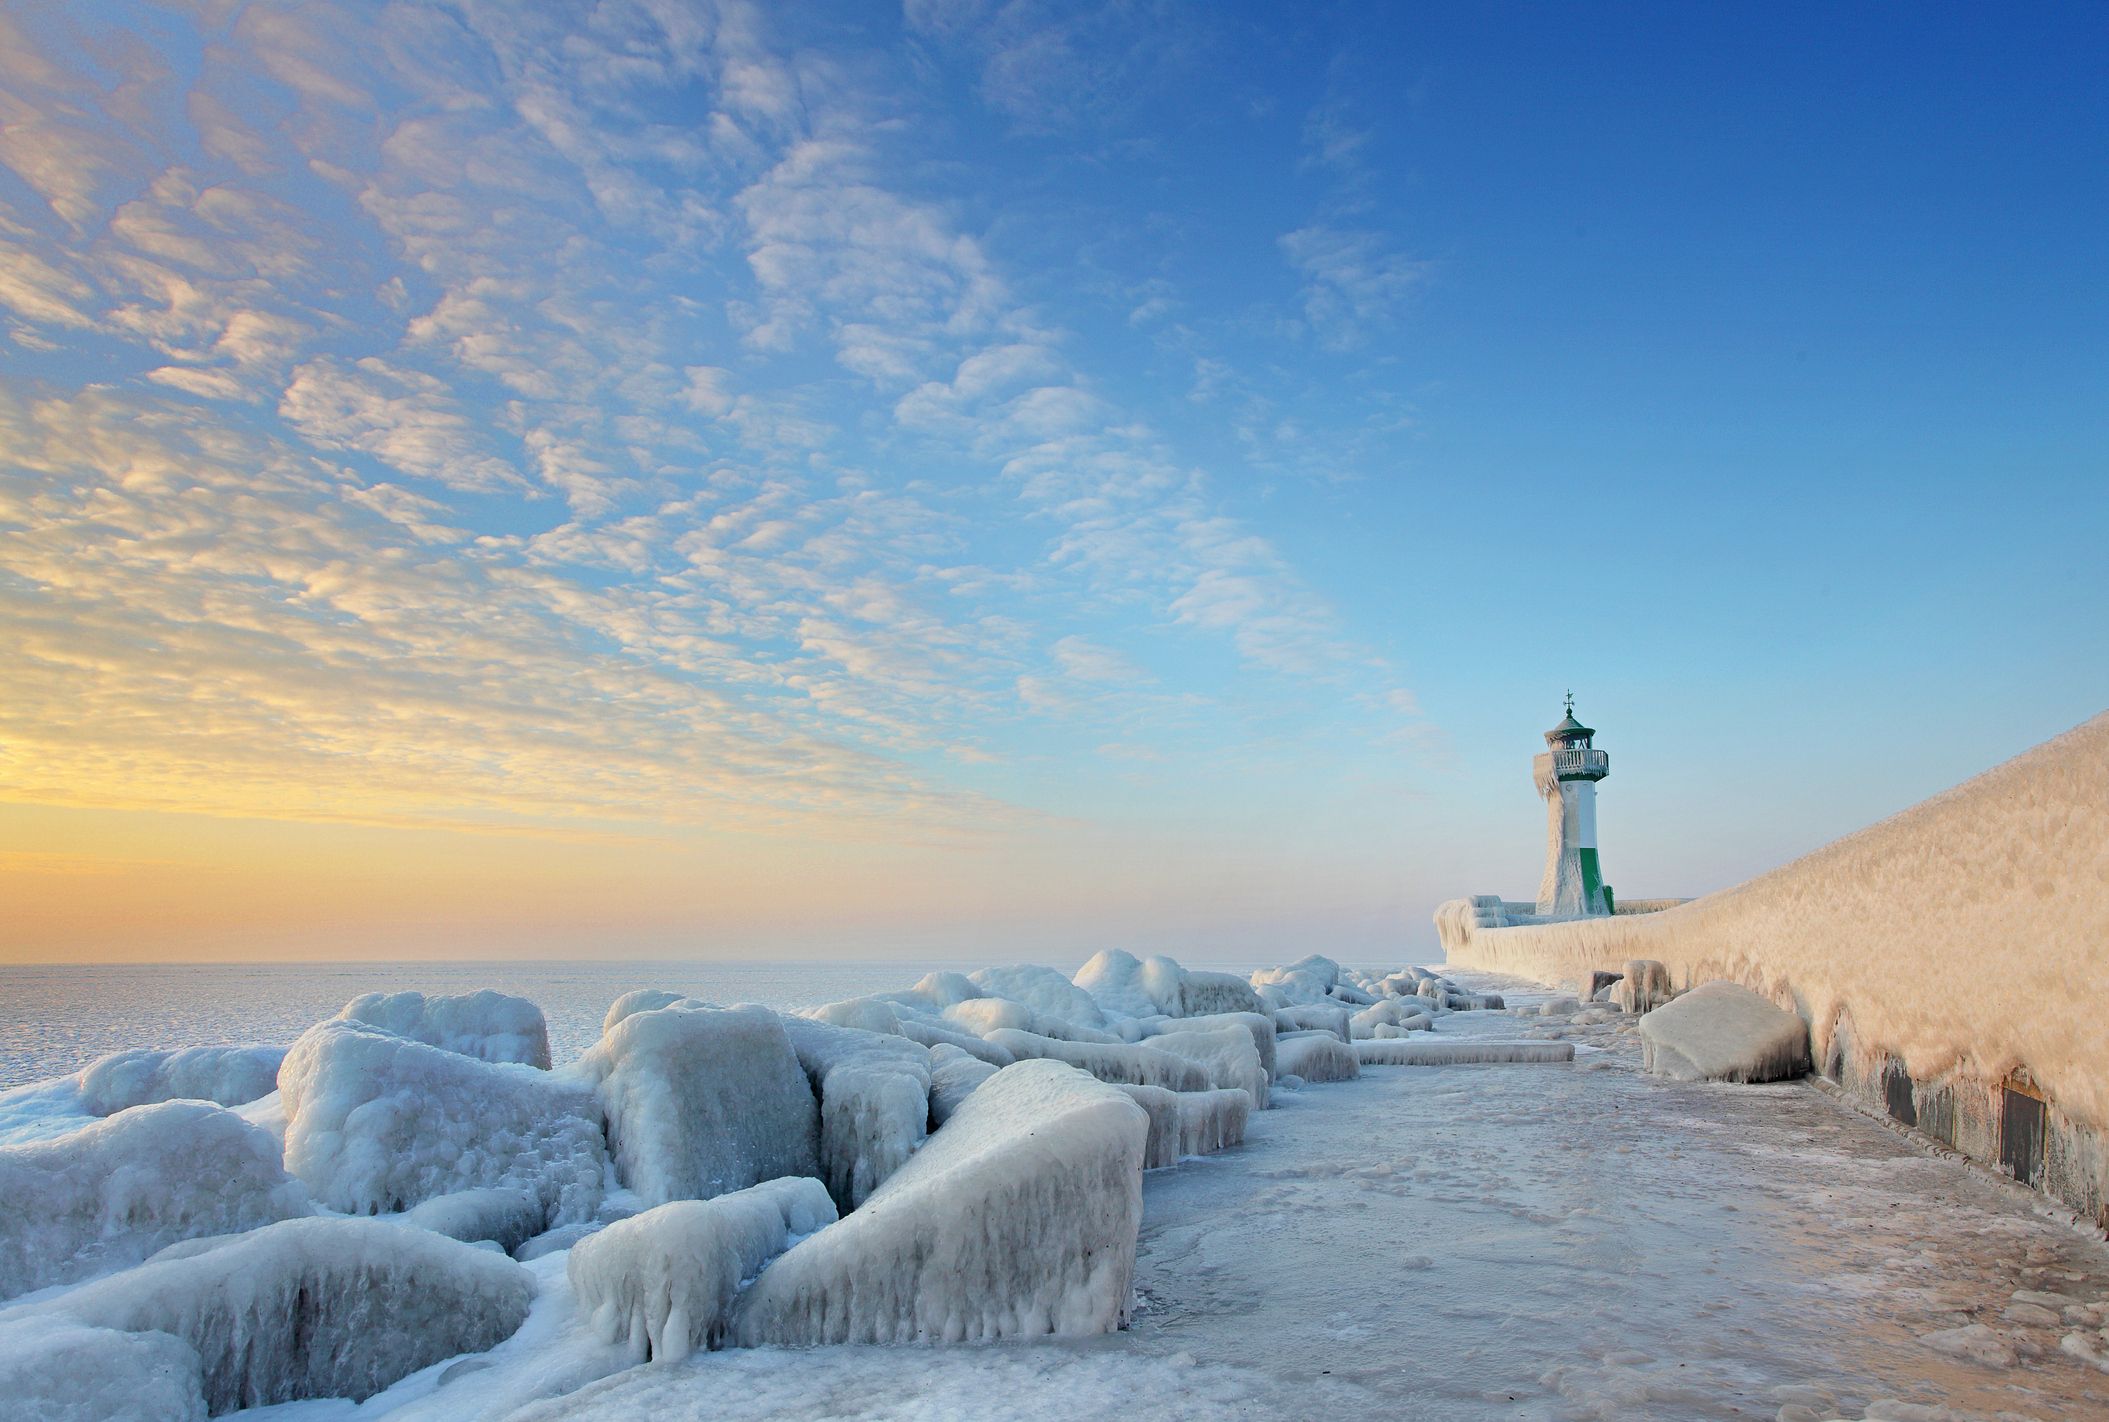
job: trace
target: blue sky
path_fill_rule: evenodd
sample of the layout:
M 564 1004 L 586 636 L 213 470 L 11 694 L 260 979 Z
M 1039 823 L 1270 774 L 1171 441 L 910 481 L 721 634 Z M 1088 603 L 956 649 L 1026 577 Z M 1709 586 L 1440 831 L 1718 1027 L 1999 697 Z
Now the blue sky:
M 1111 943 L 1201 956 L 1426 948 L 1437 899 L 1534 885 L 1542 830 L 1527 763 L 1569 686 L 1614 759 L 1601 814 L 1607 874 L 1626 895 L 1693 893 L 1734 882 L 1991 765 L 2109 704 L 2108 104 L 2097 78 L 2109 25 L 2100 7 L 999 5 L 229 4 L 20 6 L 0 24 L 0 655 L 0 869 L 43 908 L 0 952 L 29 957 L 170 953 L 362 952 L 380 936 L 420 951 L 955 952 L 1079 957 Z M 138 885 L 210 861 L 230 902 L 293 871 L 335 888 L 256 920 L 150 885 L 125 917 L 77 912 L 82 873 Z M 557 860 L 568 896 L 527 926 L 479 907 L 498 884 L 546 881 Z

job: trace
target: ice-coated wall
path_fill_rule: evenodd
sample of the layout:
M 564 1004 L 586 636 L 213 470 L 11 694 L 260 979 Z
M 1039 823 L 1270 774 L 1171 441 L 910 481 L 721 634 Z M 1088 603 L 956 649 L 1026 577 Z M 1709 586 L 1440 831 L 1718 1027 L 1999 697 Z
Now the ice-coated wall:
M 1715 978 L 1739 982 L 1800 1013 L 1810 1024 L 1815 1060 L 1830 1074 L 1879 1096 L 1892 1061 L 1909 1077 L 1891 1108 L 1901 1117 L 1920 1115 L 1914 1092 L 1956 1101 L 1962 1116 L 1997 1110 L 2009 1083 L 2039 1092 L 2048 1103 L 2046 1186 L 2100 1219 L 2109 1200 L 2109 1038 L 2101 1008 L 2109 999 L 2109 713 L 1963 784 L 1747 883 L 1656 913 L 1524 926 L 1492 926 L 1493 901 L 1454 900 L 1436 910 L 1448 961 L 1564 985 L 1635 958 L 1660 960 L 1681 989 Z M 1966 1120 L 1943 1135 L 1966 1153 L 1999 1159 L 1999 1131 L 1970 1131 Z

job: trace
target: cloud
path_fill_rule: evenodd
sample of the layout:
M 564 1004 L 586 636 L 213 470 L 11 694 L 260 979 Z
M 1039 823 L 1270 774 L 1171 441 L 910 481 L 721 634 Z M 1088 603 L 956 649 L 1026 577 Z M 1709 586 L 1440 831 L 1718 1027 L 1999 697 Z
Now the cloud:
M 1375 330 L 1395 321 L 1407 299 L 1425 277 L 1427 266 L 1393 249 L 1386 234 L 1372 229 L 1346 228 L 1317 223 L 1293 231 L 1278 239 L 1282 252 L 1305 280 L 1300 295 L 1304 321 L 1328 349 L 1349 349 L 1362 343 Z

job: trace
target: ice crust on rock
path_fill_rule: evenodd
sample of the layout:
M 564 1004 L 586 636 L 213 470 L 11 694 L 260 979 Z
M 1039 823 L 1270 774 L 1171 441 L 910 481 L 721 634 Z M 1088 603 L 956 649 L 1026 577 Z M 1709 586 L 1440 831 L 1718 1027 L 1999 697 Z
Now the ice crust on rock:
M 1279 1039 L 1277 1045 L 1277 1061 L 1279 1074 L 1296 1076 L 1306 1083 L 1322 1083 L 1353 1079 L 1359 1075 L 1358 1059 L 1348 1043 L 1332 1033 L 1315 1032 L 1308 1034 L 1292 1034 Z
M 1078 1026 L 1103 1029 L 1106 1025 L 1105 1017 L 1092 995 L 1053 969 L 1036 965 L 1017 965 L 1006 967 L 985 967 L 967 975 L 983 996 L 1009 998 L 1042 1013 Z
M 930 1050 L 900 1037 L 838 1027 L 807 1018 L 783 1018 L 783 1028 L 820 1102 L 819 1171 L 840 1209 L 846 1212 L 859 1206 L 911 1157 L 927 1136 L 929 1120 Z
M 1040 1012 L 1026 1004 L 1005 998 L 986 996 L 961 1002 L 944 1009 L 941 1020 L 961 1031 L 970 1032 L 986 1040 L 987 1034 L 1004 1029 L 1020 1030 L 1060 1040 L 1105 1043 L 1120 1042 L 1120 1036 L 1095 1028 L 1080 1026 L 1068 1020 Z
M 613 1224 L 574 1246 L 566 1267 L 581 1310 L 605 1342 L 626 1343 L 632 1360 L 678 1362 L 697 1349 L 722 1345 L 731 1306 L 741 1287 L 795 1239 L 834 1223 L 838 1213 L 825 1185 L 813 1178 L 780 1178 L 710 1199 L 675 1201 Z
M 820 1111 L 782 1019 L 769 1009 L 752 1006 L 721 1008 L 677 1004 L 625 1014 L 568 1072 L 596 1092 L 619 1181 L 649 1205 L 722 1195 L 778 1176 L 814 1176 L 820 1169 Z
M 551 1062 L 546 1021 L 540 1007 L 527 999 L 487 990 L 467 994 L 427 996 L 417 992 L 368 993 L 346 1004 L 339 1015 L 342 1019 L 365 1023 L 404 1038 L 491 1063 L 514 1063 L 547 1070 Z
M 1147 1045 L 1151 1036 L 1171 1032 L 1217 1029 L 1228 1026 L 1237 1026 L 1247 1031 L 1260 1058 L 1261 1066 L 1271 1079 L 1275 1069 L 1277 1027 L 1272 1015 L 1258 1012 L 1230 1012 L 1226 1011 L 1179 1018 L 1160 1017 L 1142 1020 L 1139 1024 L 1141 1031 L 1138 1041 Z
M 1263 1065 L 1251 1033 L 1239 1024 L 1160 1033 L 1144 1039 L 1148 1047 L 1186 1058 L 1209 1072 L 1209 1087 L 1239 1089 L 1248 1095 L 1252 1109 L 1265 1110 L 1269 1104 L 1268 1091 L 1269 1075 Z
M 1257 1014 L 1263 1010 L 1258 994 L 1246 979 L 1231 973 L 1186 968 L 1181 993 L 1182 1015 L 1189 1017 L 1230 1014 Z
M 1143 1044 L 1073 1043 L 1010 1029 L 1002 1029 L 991 1034 L 989 1038 L 1021 1060 L 1046 1059 L 1067 1063 L 1105 1082 L 1161 1086 L 1176 1091 L 1206 1090 L 1213 1086 L 1207 1069 L 1183 1057 Z
M 283 1047 L 255 1046 L 196 1047 L 171 1051 L 139 1049 L 114 1053 L 98 1060 L 80 1072 L 81 1107 L 90 1115 L 109 1116 L 131 1107 L 178 1099 L 206 1101 L 229 1107 L 245 1104 L 275 1091 L 277 1073 L 287 1050 Z
M 678 1005 L 696 1007 L 713 1006 L 692 997 L 659 989 L 637 989 L 621 995 L 612 1002 L 603 1019 L 602 1032 L 604 1036 L 624 1019 L 637 1013 Z
M 464 1242 L 491 1241 L 510 1254 L 529 1239 L 544 1233 L 548 1219 L 548 1208 L 536 1192 L 518 1188 L 484 1188 L 461 1191 L 428 1199 L 398 1217 L 402 1223 Z
M 1358 1041 L 1351 1046 L 1360 1065 L 1438 1066 L 1483 1063 L 1547 1063 L 1568 1062 L 1574 1060 L 1574 1045 L 1567 1042 L 1527 1041 L 1500 1041 L 1480 1039 L 1441 1039 L 1421 1037 Z
M 1184 1094 L 1160 1087 L 1118 1083 L 1119 1088 L 1147 1113 L 1148 1123 L 1143 1169 L 1154 1170 L 1176 1165 L 1182 1156 L 1183 1122 L 1179 1104 Z
M 0 1148 L 0 1299 L 137 1263 L 177 1240 L 250 1229 L 311 1212 L 307 1191 L 282 1168 L 277 1141 L 224 1108 L 202 1102 L 174 1101 L 135 1107 L 53 1139 Z
M 387 1221 L 314 1218 L 275 1223 L 182 1257 L 168 1257 L 76 1289 L 37 1309 L 40 1315 L 128 1333 L 173 1335 L 195 1350 L 206 1404 L 212 1413 L 324 1396 L 364 1399 L 409 1373 L 456 1354 L 486 1350 L 511 1334 L 527 1316 L 534 1288 L 526 1270 L 501 1254 Z
M 733 1335 L 742 1345 L 937 1342 L 1112 1331 L 1126 1318 L 1142 1207 L 1141 1174 L 1148 1132 L 1146 1113 L 1126 1094 L 1056 1061 L 1026 1061 L 1004 1068 L 972 1094 L 927 1145 L 854 1213 L 801 1242 L 768 1266 L 735 1306 Z
M 208 1416 L 196 1350 L 180 1339 L 161 1333 L 128 1333 L 47 1317 L 28 1317 L 0 1325 L 0 1416 L 45 1422 L 201 1422 Z
M 1358 1041 L 1377 1037 L 1379 1027 L 1403 1028 L 1409 1021 L 1418 1020 L 1425 1026 L 1432 1025 L 1433 1014 L 1423 1001 L 1416 998 L 1391 998 L 1368 1007 L 1351 1015 L 1348 1026 L 1350 1039 Z
M 1738 984 L 1721 980 L 1703 984 L 1639 1019 L 1645 1071 L 1679 1081 L 1765 1082 L 1805 1075 L 1810 1067 L 1808 1030 L 1802 1019 Z
M 1274 1010 L 1273 1015 L 1279 1033 L 1317 1030 L 1330 1033 L 1343 1042 L 1350 1040 L 1350 1025 L 1352 1014 L 1343 1006 L 1326 1006 L 1314 1004 L 1306 1004 Z
M 605 1159 L 599 1105 L 588 1085 L 522 1064 L 491 1063 L 343 1018 L 318 1023 L 295 1043 L 280 1072 L 280 1093 L 286 1112 L 285 1163 L 324 1204 L 347 1213 L 394 1213 L 440 1195 L 473 1188 L 512 1187 L 534 1191 L 558 1224 L 589 1216 L 601 1200 Z
M 1144 960 L 1117 948 L 1099 951 L 1080 968 L 1072 981 L 1089 994 L 1102 1011 L 1123 1017 L 1142 1018 L 1156 1015 L 1185 1016 L 1184 993 L 1185 971 L 1173 959 L 1159 955 Z
M 953 1115 L 968 1096 L 1000 1068 L 951 1046 L 941 1044 L 930 1048 L 930 1070 L 929 1118 L 932 1130 L 940 1127 Z
M 1610 1000 L 1627 1013 L 1645 1014 L 1672 1000 L 1673 990 L 1668 971 L 1662 962 L 1651 960 L 1629 960 L 1624 965 L 1620 980 L 1611 986 Z
M 1181 1156 L 1212 1154 L 1243 1142 L 1253 1102 L 1249 1092 L 1234 1088 L 1175 1094 L 1174 1099 L 1179 1115 L 1179 1151 Z

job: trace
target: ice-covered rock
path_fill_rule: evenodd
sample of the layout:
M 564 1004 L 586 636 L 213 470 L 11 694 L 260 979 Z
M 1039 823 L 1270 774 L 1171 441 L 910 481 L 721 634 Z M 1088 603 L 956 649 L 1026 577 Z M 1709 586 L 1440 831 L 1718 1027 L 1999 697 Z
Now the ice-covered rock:
M 1105 1082 L 1154 1085 L 1177 1091 L 1210 1089 L 1209 1071 L 1183 1057 L 1142 1044 L 1077 1043 L 1057 1040 L 1011 1029 L 1001 1029 L 989 1037 L 1020 1060 L 1049 1059 L 1070 1064 Z
M 1146 1171 L 1175 1166 L 1182 1157 L 1183 1121 L 1179 1104 L 1184 1094 L 1159 1087 L 1120 1083 L 1117 1087 L 1143 1108 L 1149 1120 L 1143 1166 Z
M 1181 1015 L 1189 1017 L 1242 1013 L 1255 1014 L 1262 1012 L 1262 1004 L 1253 986 L 1243 977 L 1231 973 L 1185 968 L 1181 994 Z
M 1208 1072 L 1210 1087 L 1237 1089 L 1247 1093 L 1252 1109 L 1267 1109 L 1269 1075 L 1263 1065 L 1251 1033 L 1241 1025 L 1233 1024 L 1227 1026 L 1160 1033 L 1144 1039 L 1148 1047 L 1180 1056 L 1203 1067 Z
M 1271 998 L 1286 1006 L 1321 1004 L 1331 1001 L 1329 991 L 1332 985 L 1331 979 L 1309 970 L 1286 968 L 1259 969 L 1250 975 L 1249 983 L 1264 1000 Z
M 207 1412 L 197 1351 L 182 1340 L 162 1333 L 129 1333 L 83 1325 L 63 1319 L 31 1316 L 0 1325 L 0 1416 L 33 1422 L 204 1422 Z
M 955 1024 L 932 1012 L 896 1008 L 896 1035 L 926 1048 L 942 1045 L 954 1047 L 997 1067 L 1009 1065 L 1013 1059 L 1008 1053 L 985 1040 L 979 1032 Z M 1082 1033 L 1091 1030 L 1071 1027 L 1065 1030 Z
M 1155 1015 L 1184 1016 L 1183 992 L 1185 972 L 1175 960 L 1161 955 L 1143 959 L 1119 949 L 1106 949 L 1096 954 L 1076 972 L 1073 982 L 1088 993 L 1101 1009 L 1113 1015 L 1140 1018 Z
M 930 1061 L 927 1049 L 900 1037 L 838 1027 L 810 1019 L 789 1016 L 782 1024 L 820 1104 L 819 1171 L 842 1211 L 854 1210 L 909 1159 L 927 1136 L 929 1119 Z
M 1346 1007 L 1335 1005 L 1303 1004 L 1277 1010 L 1272 1014 L 1280 1033 L 1317 1030 L 1331 1033 L 1344 1042 L 1350 1040 L 1350 1024 L 1352 1015 Z
M 604 1036 L 624 1019 L 637 1013 L 678 1005 L 698 1007 L 713 1006 L 692 997 L 660 989 L 636 989 L 621 995 L 613 1001 L 604 1016 L 601 1030 Z
M 518 1188 L 483 1188 L 456 1192 L 428 1199 L 400 1216 L 400 1222 L 464 1242 L 491 1241 L 510 1254 L 530 1238 L 543 1234 L 548 1220 L 548 1208 L 536 1192 Z
M 1340 983 L 1342 971 L 1338 962 L 1322 955 L 1310 954 L 1275 971 L 1308 974 L 1319 982 L 1326 989 L 1330 989 Z
M 311 1212 L 308 1194 L 282 1167 L 276 1140 L 223 1108 L 201 1102 L 173 1101 L 135 1107 L 53 1139 L 0 1148 L 0 1299 L 137 1263 L 177 1240 L 249 1229 Z
M 675 1201 L 613 1224 L 576 1245 L 567 1260 L 567 1272 L 581 1309 L 605 1342 L 626 1342 L 634 1360 L 678 1362 L 697 1348 L 721 1346 L 731 1306 L 742 1285 L 798 1238 L 837 1221 L 836 1207 L 823 1183 L 813 1178 L 781 1178 L 708 1199 Z
M 206 1405 L 214 1413 L 310 1398 L 366 1398 L 404 1376 L 450 1356 L 488 1349 L 511 1334 L 527 1316 L 534 1288 L 526 1270 L 501 1254 L 383 1221 L 316 1218 L 284 1221 L 84 1285 L 38 1308 L 39 1315 L 127 1333 L 172 1335 L 196 1352 Z
M 287 1120 L 285 1162 L 331 1208 L 351 1213 L 394 1213 L 440 1195 L 473 1188 L 512 1187 L 535 1192 L 557 1223 L 589 1216 L 601 1200 L 605 1159 L 599 1106 L 589 1085 L 522 1064 L 494 1063 L 406 1038 L 348 1019 L 331 1019 L 311 1028 L 295 1043 L 280 1071 L 280 1092 Z
M 1624 963 L 1621 978 L 1611 989 L 1610 1000 L 1623 1010 L 1630 1013 L 1645 1014 L 1671 1001 L 1673 991 L 1668 971 L 1663 963 L 1653 960 L 1631 960 Z
M 1427 1031 L 1432 1029 L 1433 1023 L 1432 1019 L 1424 1016 L 1407 1016 L 1399 1024 L 1379 1023 L 1370 1029 L 1370 1039 L 1393 1039 L 1404 1038 L 1414 1031 Z
M 1498 1041 L 1474 1038 L 1436 1038 L 1422 1037 L 1360 1041 L 1353 1044 L 1353 1052 L 1360 1065 L 1432 1066 L 1489 1063 L 1551 1063 L 1572 1061 L 1575 1055 L 1572 1043 L 1539 1041 Z
M 1421 1000 L 1414 998 L 1391 998 L 1363 1009 L 1351 1015 L 1348 1022 L 1350 1040 L 1363 1040 L 1375 1037 L 1379 1026 L 1401 1028 L 1408 1020 L 1419 1019 L 1426 1025 L 1432 1023 L 1432 1013 Z
M 1037 965 L 1018 965 L 1007 967 L 984 967 L 969 975 L 969 980 L 986 996 L 1009 998 L 1023 1003 L 1037 1011 L 1084 1027 L 1105 1028 L 1105 1018 L 1091 994 L 1051 968 Z
M 1175 1100 L 1180 1126 L 1180 1152 L 1182 1156 L 1211 1154 L 1243 1142 L 1253 1100 L 1248 1092 L 1232 1088 L 1190 1093 L 1176 1093 Z
M 1707 982 L 1643 1016 L 1639 1023 L 1645 1071 L 1679 1081 L 1712 1080 L 1742 1082 L 1776 1081 L 1806 1074 L 1810 1067 L 1808 1030 L 1802 1019 L 1745 987 L 1726 981 Z
M 941 1127 L 976 1088 L 996 1073 L 998 1068 L 983 1060 L 947 1045 L 929 1047 L 930 1064 L 929 1116 L 932 1129 Z
M 250 1102 L 275 1091 L 277 1072 L 287 1049 L 273 1046 L 228 1046 L 162 1050 L 129 1050 L 105 1056 L 80 1072 L 81 1108 L 94 1116 L 108 1116 L 131 1107 L 177 1099 L 207 1101 L 230 1107 Z
M 1142 1019 L 1143 1032 L 1139 1040 L 1145 1043 L 1154 1035 L 1170 1032 L 1217 1029 L 1228 1026 L 1238 1026 L 1248 1032 L 1259 1055 L 1262 1067 L 1270 1077 L 1274 1074 L 1277 1027 L 1272 1015 L 1255 1012 L 1219 1012 L 1179 1018 Z
M 1556 997 L 1539 1005 L 1537 1011 L 1540 1016 L 1549 1017 L 1574 1015 L 1582 1010 L 1582 1003 L 1574 997 Z
M 967 975 L 954 971 L 936 971 L 924 975 L 907 992 L 938 1010 L 983 994 L 982 990 Z
M 809 1176 L 819 1173 L 819 1108 L 779 1015 L 763 1007 L 716 1008 L 674 1005 L 629 1013 L 567 1072 L 596 1092 L 618 1178 L 649 1205 L 721 1195 L 781 1176 Z
M 1117 1035 L 1095 1028 L 1080 1026 L 1068 1020 L 1040 1012 L 1026 1004 L 1005 998 L 985 996 L 955 1004 L 943 1010 L 942 1020 L 962 1031 L 971 1032 L 986 1039 L 987 1033 L 1007 1029 L 1020 1030 L 1061 1040 L 1108 1043 L 1121 1041 Z
M 546 1022 L 540 1008 L 530 1000 L 484 989 L 475 993 L 427 997 L 419 992 L 369 993 L 353 1000 L 340 1011 L 340 1018 L 377 1027 L 394 1035 L 491 1063 L 515 1063 L 547 1070 L 551 1064 Z
M 968 1097 L 944 1128 L 857 1211 L 799 1243 L 768 1266 L 735 1306 L 733 1335 L 742 1345 L 945 1342 L 1019 1336 L 1104 1333 L 1120 1326 L 1127 1311 L 1141 1209 L 1141 1172 L 1148 1130 L 1146 1114 L 1126 1094 L 1054 1061 L 1025 1061 L 1003 1069 Z
M 1281 1075 L 1294 1075 L 1309 1083 L 1322 1083 L 1353 1079 L 1359 1075 L 1358 1061 L 1351 1047 L 1340 1037 L 1328 1032 L 1291 1033 L 1277 1040 L 1277 1065 Z

